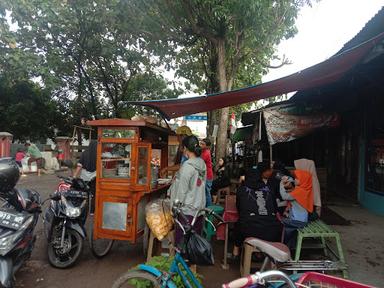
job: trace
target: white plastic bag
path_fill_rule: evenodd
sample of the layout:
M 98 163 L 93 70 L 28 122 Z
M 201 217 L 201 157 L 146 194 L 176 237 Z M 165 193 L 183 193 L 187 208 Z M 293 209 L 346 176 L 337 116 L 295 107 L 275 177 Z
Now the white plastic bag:
M 160 241 L 170 232 L 173 226 L 173 218 L 171 213 L 170 202 L 168 199 L 157 199 L 150 202 L 146 205 L 146 220 L 149 227 L 156 238 Z

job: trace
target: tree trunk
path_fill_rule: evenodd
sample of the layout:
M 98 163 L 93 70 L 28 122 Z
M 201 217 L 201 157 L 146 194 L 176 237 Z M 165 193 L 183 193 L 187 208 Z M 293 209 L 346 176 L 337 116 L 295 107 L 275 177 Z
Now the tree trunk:
M 221 109 L 219 120 L 219 125 L 217 141 L 215 158 L 217 163 L 217 159 L 226 157 L 227 137 L 228 119 L 229 111 L 229 107 Z M 225 40 L 219 40 L 217 44 L 218 61 L 217 70 L 218 79 L 220 92 L 224 92 L 228 90 L 228 85 L 226 73 L 225 60 Z

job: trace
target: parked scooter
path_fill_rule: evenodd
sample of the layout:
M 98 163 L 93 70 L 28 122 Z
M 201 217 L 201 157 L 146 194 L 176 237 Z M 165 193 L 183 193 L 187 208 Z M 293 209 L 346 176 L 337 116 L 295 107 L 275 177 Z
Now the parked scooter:
M 63 178 L 56 191 L 50 198 L 50 204 L 45 212 L 44 219 L 44 229 L 48 242 L 48 259 L 50 264 L 57 268 L 66 268 L 75 264 L 82 251 L 83 245 L 83 241 L 86 237 L 85 223 L 87 218 L 88 208 L 89 187 L 81 178 Z
M 8 288 L 13 287 L 14 277 L 16 272 L 31 255 L 36 237 L 34 234 L 34 229 L 38 221 L 39 214 L 41 213 L 41 205 L 39 193 L 35 191 L 26 189 L 18 189 L 14 188 L 19 178 L 20 173 L 17 163 L 11 158 L 0 158 L 0 196 L 3 200 L 0 209 L 0 282 L 2 286 Z

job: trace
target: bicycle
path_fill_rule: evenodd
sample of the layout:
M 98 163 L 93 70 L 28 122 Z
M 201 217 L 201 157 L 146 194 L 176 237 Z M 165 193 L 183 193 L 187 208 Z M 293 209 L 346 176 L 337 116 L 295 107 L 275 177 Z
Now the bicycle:
M 194 287 L 199 288 L 203 288 L 187 264 L 183 257 L 179 248 L 173 247 L 175 249 L 176 253 L 172 262 L 170 270 L 166 272 L 160 271 L 157 269 L 148 265 L 142 264 L 138 265 L 136 270 L 129 271 L 116 280 L 113 285 L 112 288 L 129 287 L 137 287 L 135 284 L 137 280 L 142 281 L 146 281 L 145 287 L 161 287 L 176 288 L 176 286 L 172 279 L 175 275 L 179 275 L 181 278 L 185 288 L 190 288 Z M 175 202 L 172 207 L 172 211 L 174 218 L 176 224 L 180 227 L 183 232 L 184 238 L 190 233 L 191 233 L 198 217 L 203 215 L 206 221 L 215 227 L 213 223 L 207 218 L 208 215 L 212 215 L 217 218 L 220 222 L 224 222 L 222 218 L 211 210 L 206 208 L 200 209 L 196 212 L 191 223 L 188 220 L 181 210 L 183 204 Z M 178 219 L 178 215 L 182 218 L 183 222 L 188 224 L 184 226 Z M 127 285 L 129 286 L 122 286 Z
M 264 272 L 257 272 L 251 275 L 237 279 L 227 284 L 223 284 L 221 288 L 242 288 L 246 287 L 251 288 L 263 287 L 278 288 L 282 287 L 286 288 L 373 288 L 375 287 L 332 276 L 315 272 L 307 272 L 303 274 L 295 274 L 288 276 L 283 272 L 276 270 L 271 270 Z

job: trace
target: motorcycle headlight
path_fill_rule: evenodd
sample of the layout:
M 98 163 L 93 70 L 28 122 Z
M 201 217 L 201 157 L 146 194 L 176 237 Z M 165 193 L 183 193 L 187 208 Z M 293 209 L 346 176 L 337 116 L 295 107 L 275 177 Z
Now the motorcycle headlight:
M 61 201 L 64 209 L 64 213 L 67 217 L 72 218 L 76 218 L 80 216 L 81 214 L 81 209 L 80 207 L 76 207 L 62 195 L 61 196 Z
M 29 217 L 23 224 L 20 228 L 19 230 L 15 231 L 9 235 L 8 236 L 4 236 L 0 238 L 0 254 L 1 256 L 5 256 L 8 252 L 12 250 L 13 248 L 17 243 L 18 238 L 21 236 L 25 229 L 27 229 L 33 220 L 33 217 Z
M 71 218 L 76 218 L 80 216 L 81 214 L 81 209 L 78 207 L 74 207 L 66 206 L 65 209 L 65 215 Z

